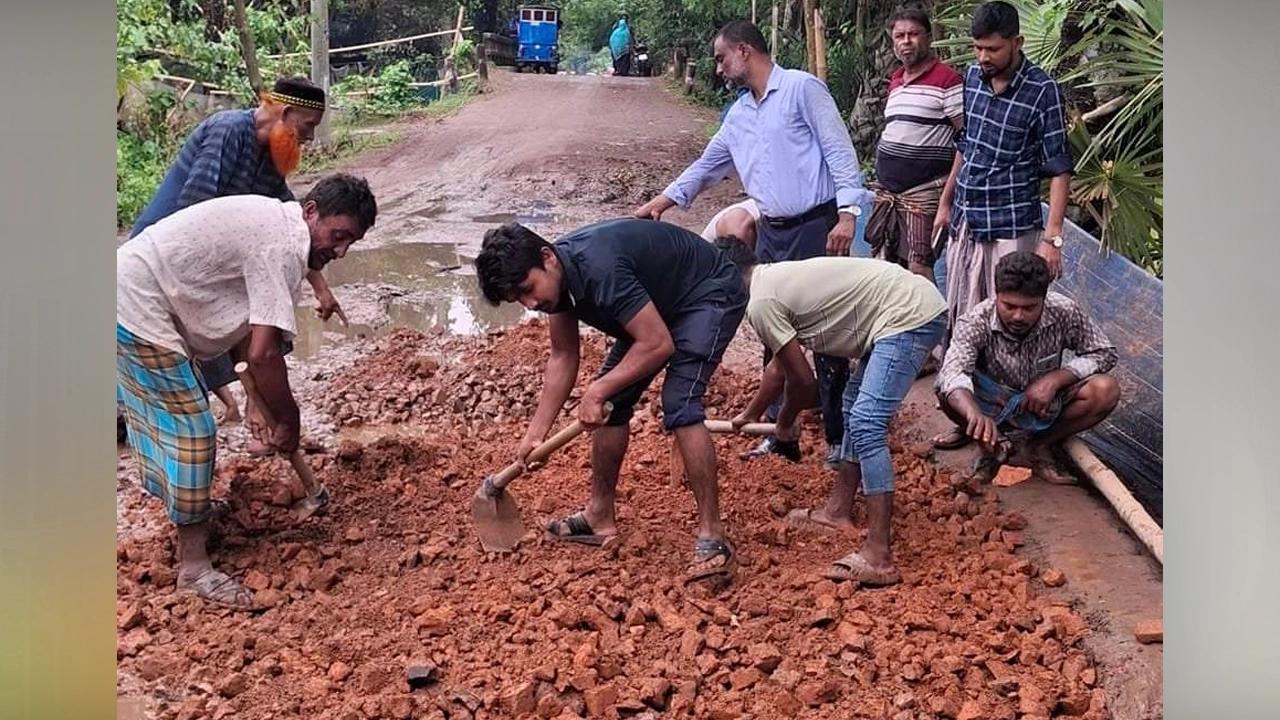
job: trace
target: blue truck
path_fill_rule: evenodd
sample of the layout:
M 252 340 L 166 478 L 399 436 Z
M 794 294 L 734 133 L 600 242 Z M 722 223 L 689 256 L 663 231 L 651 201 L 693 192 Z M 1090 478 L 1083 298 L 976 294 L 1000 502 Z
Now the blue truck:
M 537 72 L 557 73 L 559 60 L 558 43 L 558 36 L 561 25 L 559 9 L 549 6 L 520 6 L 517 11 L 517 49 L 515 63 L 517 72 L 523 72 L 527 69 Z

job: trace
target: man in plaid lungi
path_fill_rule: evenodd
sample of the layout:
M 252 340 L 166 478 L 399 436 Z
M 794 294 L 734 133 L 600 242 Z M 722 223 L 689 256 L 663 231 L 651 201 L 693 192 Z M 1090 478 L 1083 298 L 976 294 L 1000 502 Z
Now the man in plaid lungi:
M 995 295 L 995 267 L 1002 257 L 1019 250 L 1035 252 L 1045 260 L 1054 278 L 1061 273 L 1063 239 L 1062 233 L 1074 164 L 1068 140 L 1064 98 L 1057 83 L 1023 54 L 1018 13 L 1012 5 L 998 0 L 982 4 L 974 14 L 971 31 L 977 62 L 967 69 L 964 82 L 964 128 L 958 139 L 956 157 L 935 218 L 934 232 L 949 226 L 952 234 L 946 252 L 947 284 L 945 294 L 950 309 L 948 327 L 942 346 L 945 353 L 959 320 L 972 308 Z M 958 427 L 933 439 L 936 447 L 946 450 L 964 443 L 966 433 Z M 1048 217 L 1043 217 L 1040 187 L 1043 178 L 1050 178 Z
M 340 174 L 323 178 L 301 202 L 287 202 L 260 195 L 238 195 L 213 198 L 178 211 L 151 226 L 117 250 L 117 387 L 145 490 L 162 500 L 177 529 L 180 564 L 177 585 L 215 603 L 243 610 L 253 604 L 248 590 L 212 566 L 206 550 L 216 449 L 216 424 L 193 362 L 230 353 L 234 361 L 248 361 L 264 405 L 277 426 L 263 430 L 261 440 L 285 455 L 299 446 L 300 413 L 291 392 L 281 345 L 296 334 L 295 308 L 301 284 L 308 274 L 345 255 L 351 244 L 363 237 L 376 219 L 376 202 L 365 180 Z

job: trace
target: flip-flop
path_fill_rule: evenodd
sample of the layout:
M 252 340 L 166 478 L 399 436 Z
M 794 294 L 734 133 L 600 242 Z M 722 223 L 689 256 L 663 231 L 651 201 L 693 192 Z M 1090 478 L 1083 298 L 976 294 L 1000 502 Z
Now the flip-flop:
M 873 567 L 857 551 L 835 561 L 830 569 L 823 573 L 824 577 L 838 582 L 851 580 L 870 587 L 882 587 L 896 584 L 902 581 L 900 572 L 894 567 L 883 569 Z
M 601 546 L 617 535 L 604 535 L 596 534 L 587 521 L 583 512 L 578 512 L 559 520 L 552 520 L 543 527 L 549 537 L 555 540 L 565 542 L 572 542 L 594 546 Z M 568 533 L 557 532 L 562 528 L 566 528 Z
M 958 427 L 956 427 L 947 433 L 940 434 L 933 439 L 933 447 L 940 450 L 952 450 L 961 448 L 969 444 L 973 440 Z
M 773 454 L 779 455 L 794 463 L 800 462 L 802 457 L 798 440 L 790 441 L 782 441 L 774 437 L 769 437 L 754 448 L 739 454 L 739 459 L 748 460 Z
M 235 610 L 253 610 L 253 597 L 249 590 L 225 574 L 217 570 L 211 569 L 201 574 L 195 581 L 180 588 L 191 591 L 204 600 L 217 605 Z
M 841 528 L 813 519 L 813 510 L 808 508 L 795 508 L 788 512 L 783 520 L 791 527 L 800 530 L 806 530 L 832 534 L 839 533 Z
M 727 541 L 707 538 L 696 540 L 694 548 L 694 561 L 686 572 L 685 582 L 689 583 L 715 577 L 730 578 L 736 570 L 736 552 Z M 693 565 L 702 565 L 716 557 L 723 557 L 722 564 L 694 569 Z
M 210 499 L 210 511 L 207 516 L 207 521 L 211 522 L 227 520 L 232 514 L 232 510 L 229 501 L 225 499 Z

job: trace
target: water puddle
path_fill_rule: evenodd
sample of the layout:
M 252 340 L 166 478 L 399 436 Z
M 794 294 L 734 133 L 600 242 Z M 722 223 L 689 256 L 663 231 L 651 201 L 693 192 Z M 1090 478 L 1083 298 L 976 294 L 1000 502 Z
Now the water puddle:
M 514 222 L 524 225 L 540 225 L 561 224 L 571 219 L 553 211 L 551 203 L 544 201 L 533 201 L 528 207 L 516 212 L 506 212 L 477 215 L 470 217 L 471 222 L 485 224 L 502 224 Z
M 324 273 L 352 324 L 344 327 L 336 317 L 325 322 L 316 317 L 313 306 L 299 307 L 296 315 L 299 333 L 295 341 L 294 356 L 301 360 L 314 359 L 326 349 L 353 339 L 378 337 L 398 328 L 407 328 L 426 333 L 438 328 L 455 335 L 478 335 L 515 325 L 531 313 L 515 303 L 492 308 L 480 295 L 472 266 L 473 258 L 461 255 L 455 246 L 430 243 L 400 243 L 349 252 L 347 256 L 330 264 Z

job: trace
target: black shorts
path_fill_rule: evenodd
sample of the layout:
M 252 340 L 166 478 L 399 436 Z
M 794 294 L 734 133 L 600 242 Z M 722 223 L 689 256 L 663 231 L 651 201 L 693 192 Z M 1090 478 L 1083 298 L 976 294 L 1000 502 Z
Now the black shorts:
M 670 318 L 667 323 L 675 348 L 674 353 L 666 365 L 662 396 L 665 429 L 670 430 L 703 422 L 706 418 L 703 399 L 709 379 L 721 361 L 745 314 L 747 297 L 744 290 L 727 297 L 703 301 Z M 655 373 L 625 388 L 609 399 L 614 406 L 606 425 L 619 426 L 628 424 L 634 413 L 634 405 L 656 377 Z M 603 376 L 617 365 L 631 346 L 630 341 L 619 339 L 610 350 L 597 376 Z

